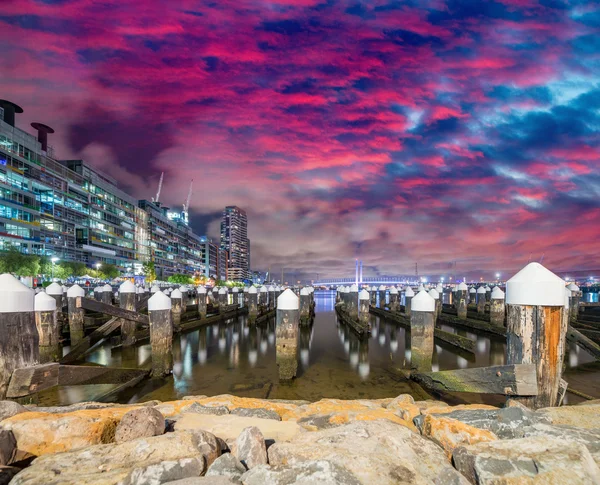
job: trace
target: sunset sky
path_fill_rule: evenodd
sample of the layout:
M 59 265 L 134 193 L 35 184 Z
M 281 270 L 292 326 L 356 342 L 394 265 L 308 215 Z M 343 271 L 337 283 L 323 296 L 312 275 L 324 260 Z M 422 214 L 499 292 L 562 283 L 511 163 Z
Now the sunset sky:
M 416 261 L 422 274 L 482 276 L 511 272 L 543 256 L 545 265 L 556 271 L 600 268 L 600 2 L 570 0 L 415 0 L 409 1 L 261 0 L 5 0 L 0 3 L 0 96 L 25 108 L 16 123 L 28 132 L 31 120 L 46 123 L 57 131 L 49 140 L 58 158 L 83 158 L 113 176 L 136 197 L 149 199 L 155 194 L 161 171 L 165 172 L 162 200 L 170 206 L 181 206 L 193 178 L 192 221 L 197 232 L 216 236 L 223 206 L 236 204 L 248 211 L 253 269 L 280 271 L 283 264 L 300 277 L 353 276 L 355 257 L 364 260 L 365 275 L 413 273 Z

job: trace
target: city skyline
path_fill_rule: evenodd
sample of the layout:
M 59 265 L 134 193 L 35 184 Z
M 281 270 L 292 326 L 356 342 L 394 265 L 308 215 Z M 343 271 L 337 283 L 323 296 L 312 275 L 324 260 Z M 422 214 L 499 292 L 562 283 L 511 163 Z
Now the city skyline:
M 17 124 L 24 129 L 33 121 L 54 127 L 48 139 L 60 159 L 83 159 L 111 176 L 136 199 L 150 200 L 164 171 L 163 199 L 169 207 L 182 207 L 191 178 L 195 185 L 189 213 L 195 232 L 219 240 L 222 207 L 235 205 L 245 209 L 251 222 L 252 268 L 280 273 L 282 266 L 301 279 L 353 275 L 355 257 L 364 261 L 364 274 L 413 274 L 416 261 L 422 274 L 450 274 L 453 268 L 466 277 L 513 272 L 531 260 L 541 260 L 556 272 L 596 270 L 600 232 L 599 46 L 600 10 L 593 2 L 515 1 L 466 2 L 437 0 L 402 2 L 291 1 L 183 2 L 172 8 L 156 1 L 111 2 L 30 0 L 0 4 L 0 96 L 24 107 Z

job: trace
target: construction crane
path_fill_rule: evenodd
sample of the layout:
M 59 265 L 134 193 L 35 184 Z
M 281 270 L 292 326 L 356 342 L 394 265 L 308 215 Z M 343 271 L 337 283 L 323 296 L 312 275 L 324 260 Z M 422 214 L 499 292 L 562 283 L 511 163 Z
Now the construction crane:
M 158 205 L 163 182 L 164 174 L 164 172 L 161 172 L 157 193 L 155 198 L 152 198 L 152 202 L 157 203 Z
M 185 202 L 183 205 L 183 211 L 182 215 L 185 223 L 187 224 L 188 222 L 188 214 L 190 202 L 191 200 L 192 192 L 193 178 L 190 183 L 188 194 Z

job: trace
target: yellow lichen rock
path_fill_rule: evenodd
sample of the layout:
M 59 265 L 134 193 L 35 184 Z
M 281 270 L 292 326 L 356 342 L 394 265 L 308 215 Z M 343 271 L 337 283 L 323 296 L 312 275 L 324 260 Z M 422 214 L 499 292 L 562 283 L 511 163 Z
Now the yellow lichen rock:
M 443 448 L 450 460 L 455 448 L 462 445 L 468 445 L 483 442 L 495 441 L 499 438 L 492 432 L 474 427 L 457 420 L 438 416 L 427 415 L 424 420 L 422 428 L 422 435 L 431 439 Z
M 498 408 L 493 406 L 482 404 L 460 404 L 462 405 L 450 406 L 446 405 L 442 406 L 434 406 L 423 409 L 421 409 L 421 414 L 425 415 L 432 414 L 443 414 L 450 413 L 454 411 L 482 410 L 497 410 Z

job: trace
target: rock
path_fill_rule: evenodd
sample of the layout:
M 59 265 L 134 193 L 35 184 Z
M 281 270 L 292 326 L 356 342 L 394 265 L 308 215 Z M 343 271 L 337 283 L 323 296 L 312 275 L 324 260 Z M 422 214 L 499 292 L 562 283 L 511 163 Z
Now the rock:
M 286 416 L 296 410 L 299 406 L 293 402 L 295 401 L 269 400 L 250 398 L 244 398 L 226 394 L 195 400 L 200 404 L 206 406 L 224 406 L 228 408 L 230 412 L 234 409 L 239 408 L 264 408 L 276 412 L 285 421 Z M 177 407 L 178 401 L 171 403 L 163 403 L 166 404 L 171 404 Z M 188 404 L 192 404 L 188 401 L 180 401 Z M 172 414 L 177 414 L 181 411 L 177 411 Z
M 213 476 L 211 477 L 192 477 L 174 481 L 163 482 L 164 485 L 234 485 L 240 482 L 232 482 L 228 477 Z
M 442 415 L 427 415 L 425 417 L 422 429 L 422 435 L 431 439 L 445 450 L 449 460 L 452 456 L 453 450 L 458 446 L 466 444 L 472 444 L 484 441 L 492 441 L 498 439 L 496 435 L 490 431 L 479 429 L 454 419 L 450 419 Z
M 127 408 L 130 410 L 136 408 L 147 406 L 155 406 L 161 402 L 154 399 L 154 401 L 149 401 L 142 403 L 137 403 L 133 405 L 129 404 L 106 403 L 92 402 L 82 402 L 64 406 L 59 406 L 41 407 L 30 405 L 26 406 L 28 411 L 51 413 L 57 413 L 62 414 L 76 411 L 94 409 L 121 408 Z
M 325 459 L 352 473 L 363 484 L 389 485 L 394 484 L 430 484 L 446 469 L 451 468 L 442 449 L 431 441 L 405 427 L 386 420 L 360 421 L 335 428 L 300 434 L 287 443 L 276 443 L 270 447 L 268 452 L 269 462 L 272 466 L 285 465 L 294 465 L 309 461 Z
M 342 467 L 325 460 L 319 460 L 317 461 L 308 461 L 288 466 L 273 466 L 261 465 L 254 468 L 245 473 L 242 478 L 243 485 L 262 485 L 266 484 L 273 485 L 360 485 L 361 482 L 350 472 Z
M 453 460 L 456 468 L 472 483 L 502 485 L 527 483 L 583 485 L 585 484 L 600 483 L 600 470 L 585 446 L 574 442 L 565 442 L 559 439 L 545 436 L 486 442 L 456 448 L 453 454 Z
M 185 396 L 181 399 L 184 400 L 199 400 L 207 398 L 207 396 L 205 395 L 193 395 L 189 396 Z
M 430 400 L 425 400 L 421 401 L 415 401 L 414 404 L 422 411 L 424 411 L 430 408 L 444 407 L 448 407 L 450 406 L 446 403 L 442 401 Z
M 469 481 L 459 472 L 452 468 L 445 468 L 435 479 L 434 485 L 470 485 Z
M 117 444 L 98 445 L 75 451 L 43 456 L 33 461 L 32 465 L 19 473 L 13 480 L 13 485 L 76 485 L 80 484 L 93 485 L 123 484 L 150 485 L 191 477 L 197 477 L 204 473 L 207 467 L 217 458 L 219 451 L 216 439 L 212 434 L 202 431 L 180 431 L 148 438 L 142 438 Z
M 451 419 L 457 420 L 472 427 L 490 431 L 500 439 L 511 439 L 524 437 L 524 429 L 536 423 L 548 423 L 549 419 L 544 416 L 539 414 L 524 407 L 512 406 L 514 407 L 489 409 L 459 410 L 453 411 L 449 413 L 435 414 L 430 414 L 437 417 L 442 416 Z M 418 429 L 422 431 L 422 427 L 426 416 L 418 416 L 413 420 Z
M 159 411 L 151 407 L 143 407 L 129 411 L 124 414 L 116 429 L 115 436 L 115 442 L 119 443 L 139 438 L 161 435 L 165 432 L 165 418 Z
M 247 417 L 255 417 L 265 419 L 271 419 L 281 421 L 281 417 L 274 411 L 262 408 L 236 408 L 231 411 L 231 414 Z
M 600 405 L 594 404 L 590 404 L 583 406 L 566 406 L 538 409 L 538 413 L 550 419 L 553 424 L 558 425 L 564 425 L 575 426 L 580 428 L 595 429 L 600 428 Z
M 0 466 L 0 485 L 8 485 L 13 478 L 21 469 L 17 467 L 9 466 Z
M 487 410 L 498 410 L 499 408 L 493 406 L 482 404 L 462 404 L 454 406 L 449 406 L 446 404 L 442 406 L 430 406 L 425 408 L 421 408 L 421 414 L 425 415 L 428 414 L 441 414 L 454 412 L 459 411 Z
M 236 439 L 235 448 L 236 455 L 239 460 L 247 469 L 251 469 L 258 465 L 267 464 L 267 454 L 265 440 L 259 428 L 252 426 L 244 429 Z
M 288 441 L 303 430 L 295 421 L 277 421 L 270 419 L 253 418 L 237 416 L 232 414 L 223 416 L 209 415 L 203 415 L 192 413 L 187 413 L 180 416 L 174 426 L 175 430 L 194 429 L 202 429 L 210 432 L 227 442 L 234 442 L 235 440 L 244 429 L 250 426 L 255 426 L 259 428 L 266 440 L 283 441 Z
M 298 424 L 309 431 L 313 431 L 321 429 L 325 429 L 343 425 L 356 421 L 370 421 L 384 419 L 409 428 L 416 431 L 414 424 L 410 421 L 404 420 L 394 412 L 381 407 L 376 409 L 367 409 L 360 411 L 344 410 L 323 415 L 319 414 L 307 416 L 299 419 Z
M 588 400 L 575 404 L 575 406 L 597 405 L 600 405 L 600 399 L 594 399 L 592 400 Z
M 223 476 L 236 483 L 240 483 L 240 478 L 246 471 L 245 466 L 231 453 L 227 453 L 222 455 L 214 461 L 207 471 L 206 476 Z
M 16 415 L 22 413 L 27 412 L 27 408 L 26 408 L 18 403 L 11 401 L 0 401 L 0 421 Z
M 195 402 L 188 406 L 184 407 L 181 411 L 183 413 L 211 414 L 214 415 L 222 415 L 229 414 L 228 408 L 223 406 L 204 406 Z
M 409 394 L 401 394 L 392 400 L 385 408 L 393 410 L 398 409 L 398 408 L 400 404 L 415 404 L 414 398 Z
M 0 429 L 0 466 L 9 465 L 12 461 L 16 453 L 17 446 L 16 444 L 16 440 L 12 432 L 12 431 Z

